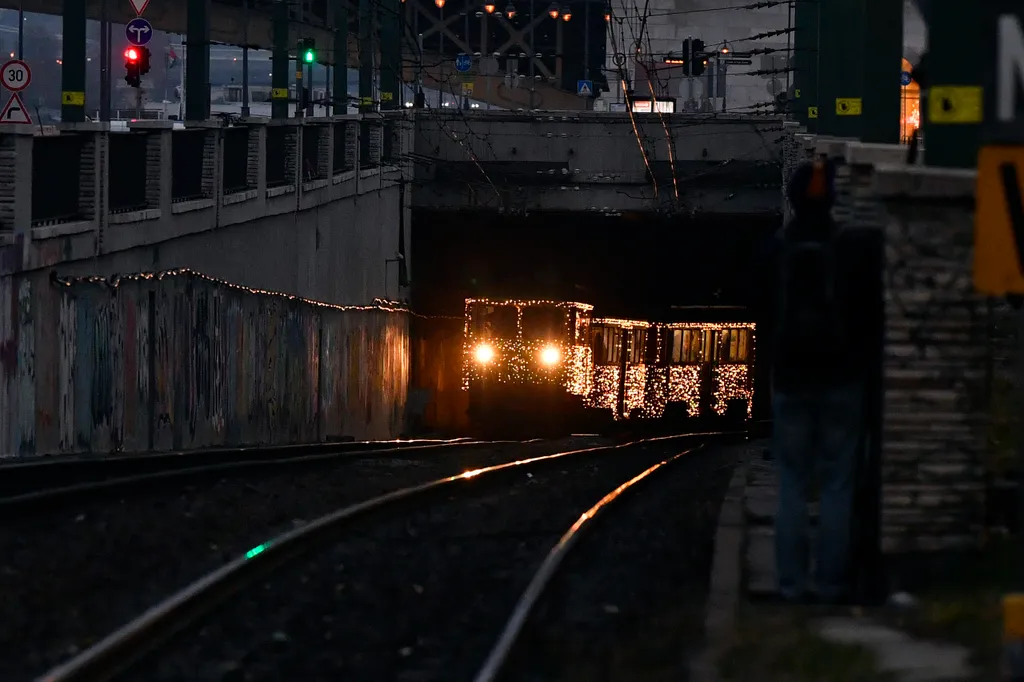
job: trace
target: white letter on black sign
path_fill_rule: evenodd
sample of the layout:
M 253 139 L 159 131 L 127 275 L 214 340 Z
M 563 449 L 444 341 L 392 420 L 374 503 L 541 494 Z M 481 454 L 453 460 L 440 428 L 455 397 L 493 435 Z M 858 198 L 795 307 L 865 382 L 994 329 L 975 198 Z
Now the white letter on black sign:
M 1003 122 L 1012 122 L 1016 115 L 1016 88 L 1015 75 L 1019 81 L 1020 87 L 1024 90 L 1024 31 L 1018 18 L 1012 15 L 1004 15 L 999 18 L 998 29 L 998 58 L 997 119 Z

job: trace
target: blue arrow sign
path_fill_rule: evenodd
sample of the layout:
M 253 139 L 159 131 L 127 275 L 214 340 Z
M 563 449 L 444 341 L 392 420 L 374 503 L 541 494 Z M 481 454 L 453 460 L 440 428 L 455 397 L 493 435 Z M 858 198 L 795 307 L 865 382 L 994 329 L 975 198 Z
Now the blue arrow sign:
M 137 17 L 129 22 L 125 27 L 125 34 L 128 41 L 135 46 L 144 46 L 151 40 L 153 33 L 152 25 L 145 18 Z
M 472 63 L 471 55 L 462 53 L 458 55 L 455 60 L 455 66 L 457 71 L 462 72 L 467 72 L 471 69 Z
M 910 72 L 902 71 L 900 77 L 900 81 L 902 86 L 908 86 L 912 81 L 912 76 Z

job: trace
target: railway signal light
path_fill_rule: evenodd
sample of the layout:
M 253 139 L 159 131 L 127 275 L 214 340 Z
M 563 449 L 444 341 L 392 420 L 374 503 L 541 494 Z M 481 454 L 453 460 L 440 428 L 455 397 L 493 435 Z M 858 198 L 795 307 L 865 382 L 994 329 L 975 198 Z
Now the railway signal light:
M 704 53 L 705 47 L 704 41 L 700 39 L 693 39 L 691 47 L 692 51 L 691 72 L 691 76 L 701 76 L 705 71 L 707 60 Z
M 315 40 L 311 38 L 307 38 L 305 39 L 300 39 L 298 45 L 298 51 L 299 60 L 307 64 L 313 64 L 316 60 L 316 55 Z
M 128 48 L 124 51 L 126 75 L 125 76 L 125 82 L 131 87 L 136 88 L 140 87 L 140 64 L 141 52 L 139 48 L 133 46 Z

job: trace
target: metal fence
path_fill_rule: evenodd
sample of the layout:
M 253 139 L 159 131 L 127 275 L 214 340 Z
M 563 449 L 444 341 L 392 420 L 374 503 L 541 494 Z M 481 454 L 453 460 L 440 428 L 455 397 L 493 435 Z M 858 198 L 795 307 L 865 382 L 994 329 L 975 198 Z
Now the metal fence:
M 111 282 L 101 278 L 49 279 L 42 273 L 0 279 L 0 455 L 161 450 L 227 445 L 315 442 L 339 438 L 394 438 L 402 431 L 410 368 L 409 318 L 405 310 L 383 306 L 337 307 L 240 287 L 187 271 L 130 276 Z

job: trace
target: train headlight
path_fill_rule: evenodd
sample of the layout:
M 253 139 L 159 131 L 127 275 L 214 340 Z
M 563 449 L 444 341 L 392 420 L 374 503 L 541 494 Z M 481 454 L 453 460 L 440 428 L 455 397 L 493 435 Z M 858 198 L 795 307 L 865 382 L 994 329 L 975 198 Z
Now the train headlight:
M 540 362 L 544 365 L 550 367 L 557 365 L 561 359 L 561 354 L 559 349 L 554 346 L 547 346 L 542 349 L 540 353 Z
M 488 344 L 482 344 L 477 346 L 474 352 L 474 357 L 477 363 L 484 365 L 488 364 L 494 360 L 496 354 L 494 348 Z

